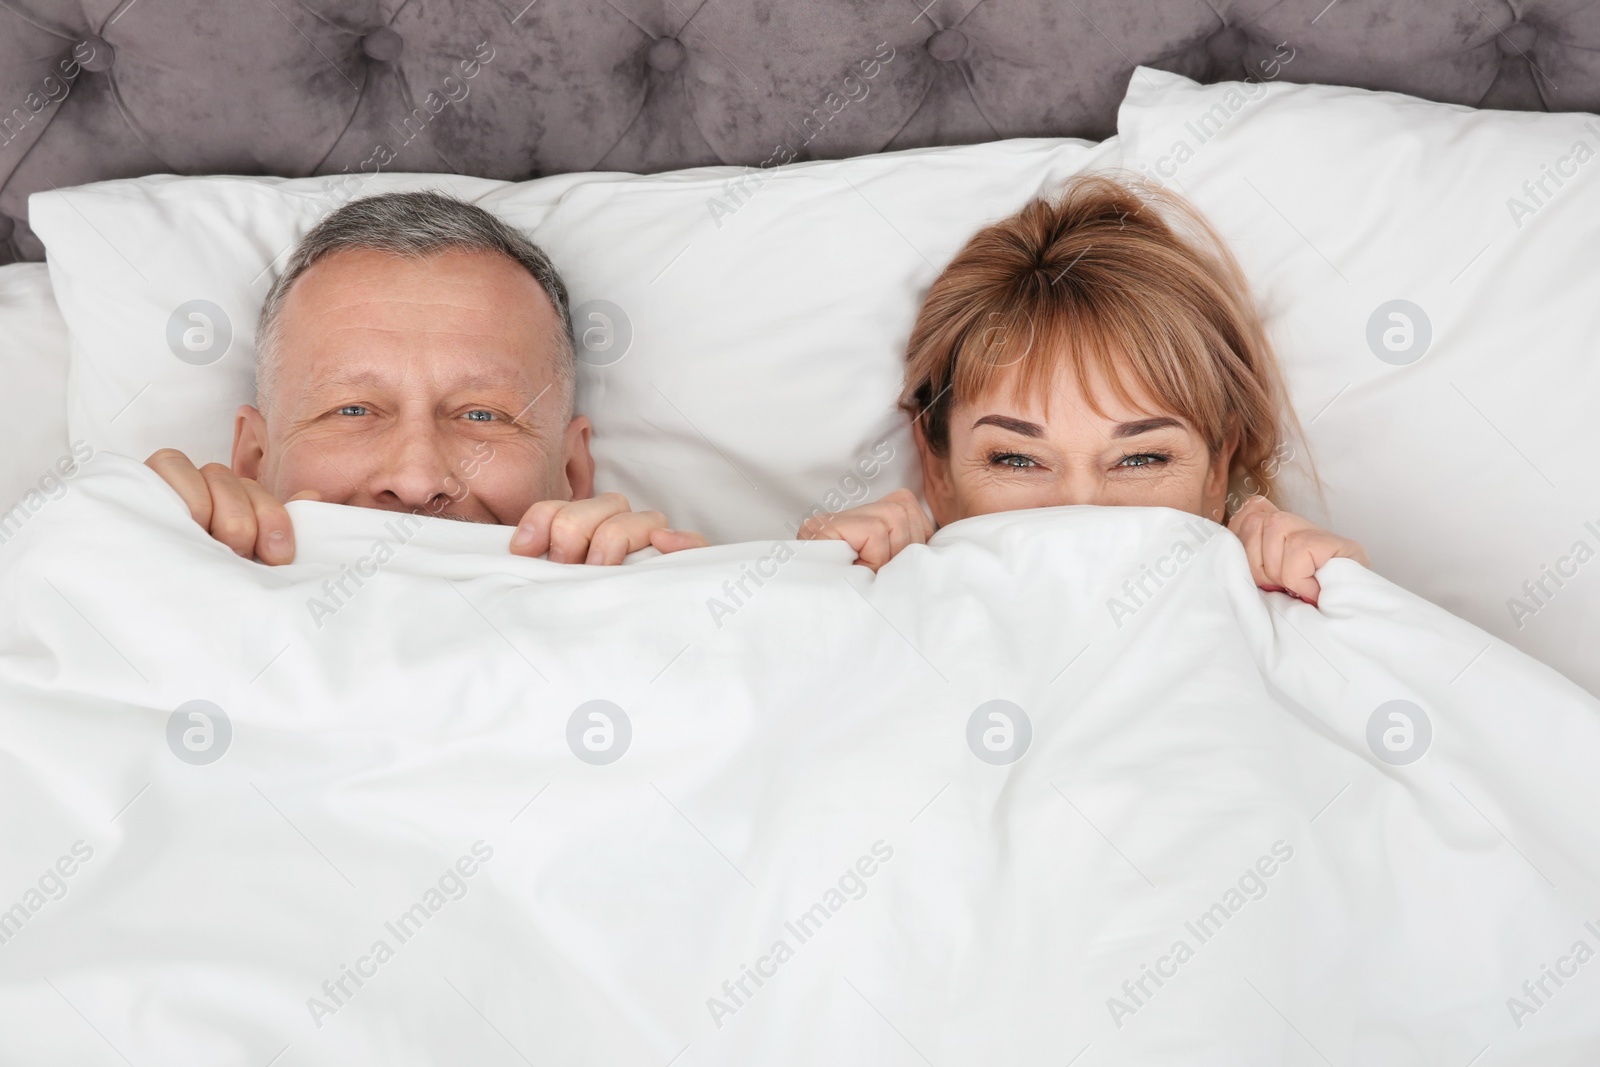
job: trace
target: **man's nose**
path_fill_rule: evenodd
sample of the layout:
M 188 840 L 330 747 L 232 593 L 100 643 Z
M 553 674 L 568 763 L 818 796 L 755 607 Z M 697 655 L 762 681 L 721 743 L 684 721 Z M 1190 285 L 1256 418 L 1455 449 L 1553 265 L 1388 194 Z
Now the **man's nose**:
M 454 471 L 446 441 L 430 420 L 415 420 L 393 427 L 383 444 L 381 460 L 377 466 L 369 490 L 379 506 L 429 513 L 441 512 L 461 490 L 461 484 Z

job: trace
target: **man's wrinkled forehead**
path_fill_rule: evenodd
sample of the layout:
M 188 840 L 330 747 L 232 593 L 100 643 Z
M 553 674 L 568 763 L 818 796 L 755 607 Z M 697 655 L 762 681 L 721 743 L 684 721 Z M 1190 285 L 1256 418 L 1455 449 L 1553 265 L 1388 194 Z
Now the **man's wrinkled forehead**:
M 532 276 L 511 258 L 487 251 L 447 250 L 425 256 L 405 256 L 372 249 L 352 248 L 331 253 L 310 266 L 292 287 L 285 301 L 285 312 L 332 318 L 335 322 L 359 328 L 490 334 L 536 328 L 557 315 L 547 295 Z
M 283 309 L 284 357 L 308 385 L 376 385 L 401 375 L 419 375 L 457 387 L 541 388 L 559 376 L 564 349 L 560 341 L 560 321 L 542 287 L 513 260 L 485 252 L 445 252 L 426 257 L 405 257 L 354 248 L 334 253 L 310 267 L 289 292 Z

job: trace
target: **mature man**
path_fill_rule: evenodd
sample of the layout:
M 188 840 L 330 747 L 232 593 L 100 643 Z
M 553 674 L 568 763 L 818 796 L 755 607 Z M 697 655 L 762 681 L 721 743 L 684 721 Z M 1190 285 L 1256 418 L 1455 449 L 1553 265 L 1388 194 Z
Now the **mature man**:
M 231 468 L 213 463 L 197 469 L 183 453 L 165 448 L 146 460 L 184 499 L 197 522 L 240 555 L 274 565 L 293 561 L 293 530 L 284 502 L 305 499 L 516 527 L 510 551 L 560 562 L 611 564 L 650 544 L 665 553 L 706 544 L 698 534 L 671 530 L 659 512 L 634 512 L 618 493 L 594 497 L 589 419 L 573 413 L 576 362 L 566 287 L 546 254 L 521 233 L 480 207 L 426 192 L 389 194 L 353 201 L 332 213 L 304 237 L 266 297 L 258 327 L 257 403 L 237 410 Z

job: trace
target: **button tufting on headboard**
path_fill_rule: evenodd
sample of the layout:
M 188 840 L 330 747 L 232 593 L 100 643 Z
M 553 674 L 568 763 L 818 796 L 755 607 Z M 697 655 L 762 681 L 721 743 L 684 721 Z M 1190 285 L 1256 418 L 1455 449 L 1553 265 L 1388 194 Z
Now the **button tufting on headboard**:
M 392 63 L 399 59 L 404 49 L 404 40 L 400 34 L 388 26 L 379 26 L 364 35 L 361 42 L 362 51 L 368 57 L 378 62 Z
M 1007 137 L 1107 137 L 1136 63 L 1160 67 L 1203 80 L 1267 77 L 1359 86 L 1475 106 L 1582 111 L 1600 109 L 1600 0 L 1010 0 L 783 0 L 779 3 L 624 0 L 550 3 L 514 0 L 0 0 L 0 212 L 16 222 L 0 257 L 44 255 L 27 222 L 27 197 L 34 191 L 154 173 L 336 175 L 374 171 L 449 171 L 507 180 L 591 169 L 657 171 L 704 164 L 761 166 L 781 143 L 802 160 Z
M 1536 28 L 1527 23 L 1518 21 L 1508 26 L 1497 35 L 1496 41 L 1501 53 L 1506 56 L 1521 56 L 1526 54 L 1533 46 L 1538 34 Z
M 1217 32 L 1207 39 L 1206 45 L 1207 51 L 1212 58 L 1223 63 L 1234 63 L 1245 54 L 1249 44 L 1248 34 L 1239 26 L 1230 26 Z
M 112 68 L 115 58 L 115 49 L 103 39 L 97 36 L 87 36 L 77 43 L 70 51 L 71 56 L 78 57 L 79 65 L 85 70 L 95 73 L 104 73 Z
M 648 51 L 647 62 L 652 69 L 662 72 L 671 72 L 677 70 L 684 62 L 687 57 L 687 49 L 678 39 L 671 37 L 664 37 L 653 42 Z
M 930 57 L 943 62 L 952 62 L 962 59 L 966 54 L 969 42 L 965 34 L 960 29 L 950 28 L 940 30 L 927 39 L 926 47 Z

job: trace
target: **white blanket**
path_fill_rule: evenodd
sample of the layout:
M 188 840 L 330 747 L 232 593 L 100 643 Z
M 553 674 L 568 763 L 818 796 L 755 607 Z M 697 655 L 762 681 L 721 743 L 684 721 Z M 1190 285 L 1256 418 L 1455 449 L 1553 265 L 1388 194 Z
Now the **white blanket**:
M 0 1063 L 36 1065 L 709 1064 L 1272 1064 L 1594 1064 L 1600 1034 L 1600 707 L 1560 675 L 1346 560 L 1324 567 L 1321 609 L 1254 590 L 1239 542 L 1220 528 L 1165 509 L 1070 508 L 992 516 L 955 524 L 873 576 L 839 543 L 730 545 L 602 570 L 509 557 L 506 530 L 312 503 L 292 504 L 300 560 L 278 570 L 241 560 L 195 527 L 178 498 L 138 463 L 102 454 L 0 547 Z

